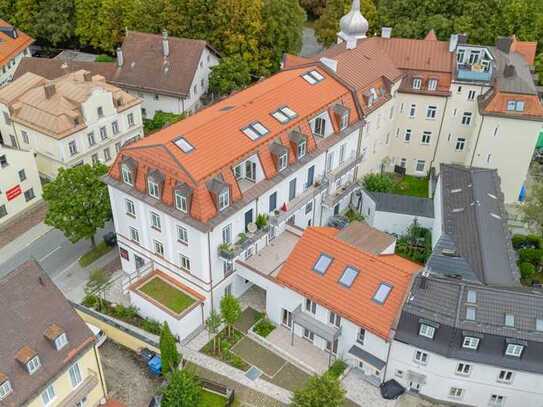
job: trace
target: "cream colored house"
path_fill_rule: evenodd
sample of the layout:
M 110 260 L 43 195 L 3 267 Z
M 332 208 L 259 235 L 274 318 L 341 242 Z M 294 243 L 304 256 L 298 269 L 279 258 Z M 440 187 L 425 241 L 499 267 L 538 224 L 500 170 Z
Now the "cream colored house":
M 5 223 L 16 215 L 36 204 L 41 202 L 42 188 L 33 152 L 19 150 L 0 144 L 0 225 Z
M 57 407 L 94 407 L 102 404 L 107 399 L 107 391 L 98 350 L 95 345 L 95 337 L 84 322 L 73 309 L 60 291 L 35 261 L 28 261 L 0 279 L 0 305 L 3 311 L 0 317 L 0 406 Z
M 5 143 L 14 147 L 35 152 L 39 172 L 43 177 L 54 178 L 61 167 L 66 168 L 84 164 L 92 164 L 99 161 L 110 165 L 123 144 L 137 139 L 143 136 L 141 109 L 141 100 L 105 82 L 104 77 L 81 70 L 51 81 L 29 72 L 0 90 L 0 135 Z

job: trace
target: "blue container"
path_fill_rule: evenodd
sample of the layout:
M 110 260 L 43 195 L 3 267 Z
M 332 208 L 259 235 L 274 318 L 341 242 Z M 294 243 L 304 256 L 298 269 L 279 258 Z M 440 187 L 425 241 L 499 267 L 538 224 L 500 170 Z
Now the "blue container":
M 149 371 L 154 375 L 158 375 L 157 376 L 161 375 L 161 360 L 160 356 L 156 355 L 147 363 Z

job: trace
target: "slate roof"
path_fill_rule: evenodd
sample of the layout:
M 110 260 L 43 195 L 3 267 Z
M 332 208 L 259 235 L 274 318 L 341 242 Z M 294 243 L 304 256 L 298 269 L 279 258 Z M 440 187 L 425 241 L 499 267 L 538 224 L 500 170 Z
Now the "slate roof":
M 10 380 L 13 392 L 0 402 L 0 406 L 19 406 L 38 395 L 53 378 L 68 367 L 79 355 L 94 343 L 94 335 L 72 308 L 64 296 L 38 264 L 33 261 L 27 261 L 16 269 L 0 279 L 0 340 L 0 371 Z M 27 353 L 26 349 L 30 349 L 38 355 L 42 366 L 31 376 L 15 357 Z M 58 325 L 67 334 L 68 344 L 58 352 L 52 343 L 45 335 L 52 325 Z
M 447 275 L 455 275 L 484 284 L 500 286 L 519 286 L 519 274 L 507 224 L 507 214 L 504 206 L 499 177 L 495 169 L 467 168 L 462 166 L 442 164 L 440 168 L 442 218 L 441 235 L 427 264 L 429 272 Z
M 434 204 L 432 199 L 404 195 L 376 192 L 370 192 L 366 191 L 366 193 L 372 197 L 376 205 L 376 211 L 397 213 L 430 218 L 434 218 Z
M 519 370 L 543 373 L 543 331 L 536 330 L 536 320 L 543 319 L 543 294 L 527 289 L 491 287 L 443 278 L 427 277 L 424 289 L 420 282 L 424 277 L 418 276 L 413 285 L 409 297 L 404 307 L 396 333 L 396 340 L 452 358 L 482 363 Z M 525 343 L 526 347 L 520 358 L 504 356 L 506 341 Z M 430 321 L 438 324 L 434 340 L 417 335 L 421 321 Z M 462 347 L 463 336 L 473 336 L 481 338 L 478 350 L 470 350 Z M 466 309 L 469 305 L 476 309 L 474 322 L 466 318 Z M 514 327 L 505 326 L 505 314 L 512 314 L 514 318 Z M 472 303 L 468 303 L 468 292 L 476 300 Z

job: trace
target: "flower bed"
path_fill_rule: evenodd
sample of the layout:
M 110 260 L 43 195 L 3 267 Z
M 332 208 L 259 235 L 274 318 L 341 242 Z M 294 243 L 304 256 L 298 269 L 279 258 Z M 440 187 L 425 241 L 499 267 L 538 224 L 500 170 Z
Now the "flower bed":
M 200 351 L 205 354 L 221 361 L 241 370 L 246 371 L 251 367 L 245 361 L 231 351 L 232 347 L 244 337 L 242 333 L 234 329 L 232 336 L 227 336 L 226 329 L 217 334 L 216 347 L 214 350 L 214 340 L 209 341 Z
M 265 318 L 261 318 L 254 326 L 253 328 L 252 328 L 254 332 L 260 336 L 265 338 L 266 337 L 276 328 L 275 326 L 269 319 Z

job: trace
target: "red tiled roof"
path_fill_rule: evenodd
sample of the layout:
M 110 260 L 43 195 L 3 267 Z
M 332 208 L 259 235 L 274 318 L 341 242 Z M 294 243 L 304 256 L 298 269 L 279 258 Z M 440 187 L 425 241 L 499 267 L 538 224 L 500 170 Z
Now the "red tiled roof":
M 13 38 L 5 33 L 0 31 L 0 66 L 5 64 L 14 57 L 21 52 L 30 45 L 33 41 L 33 39 L 25 33 L 21 31 L 16 29 L 17 37 Z M 0 27 L 13 27 L 9 23 L 4 20 L 0 19 Z
M 405 299 L 409 291 L 413 275 L 423 267 L 394 255 L 377 256 L 360 250 L 337 237 L 338 230 L 331 228 L 313 228 L 306 229 L 302 237 L 298 242 L 277 277 L 280 282 L 358 325 L 371 331 L 382 338 L 389 339 L 390 331 L 395 325 Z M 346 266 L 352 266 L 360 271 L 349 289 L 338 282 Z M 311 270 L 322 252 L 334 259 L 323 276 Z M 377 303 L 372 298 L 382 282 L 393 287 L 384 304 Z
M 520 41 L 515 38 L 517 37 L 513 35 L 513 41 L 511 45 L 511 51 L 516 52 L 522 55 L 528 65 L 534 65 L 535 58 L 537 49 L 537 42 Z
M 483 106 L 484 112 L 492 114 L 507 114 L 508 116 L 522 118 L 536 118 L 543 119 L 543 107 L 537 95 L 527 95 L 515 93 L 509 93 L 497 91 L 491 94 L 487 100 L 483 102 Z M 524 102 L 524 109 L 522 112 L 510 111 L 507 110 L 507 105 L 509 101 L 520 101 Z

